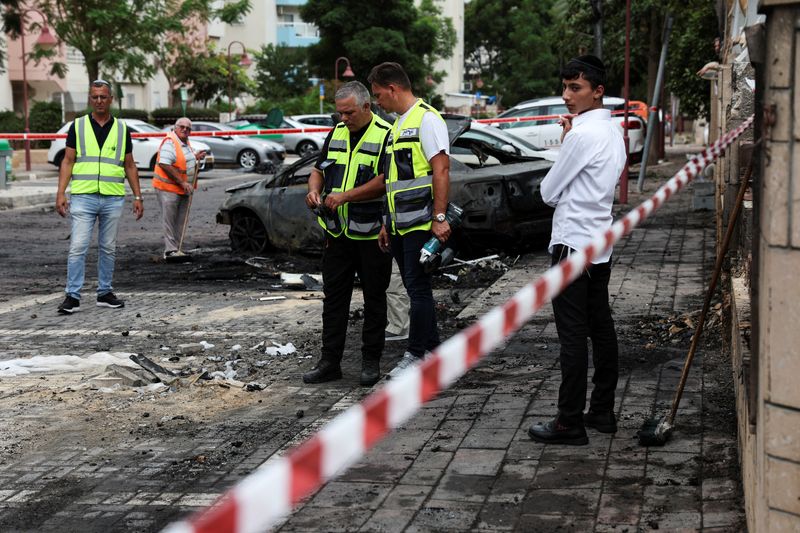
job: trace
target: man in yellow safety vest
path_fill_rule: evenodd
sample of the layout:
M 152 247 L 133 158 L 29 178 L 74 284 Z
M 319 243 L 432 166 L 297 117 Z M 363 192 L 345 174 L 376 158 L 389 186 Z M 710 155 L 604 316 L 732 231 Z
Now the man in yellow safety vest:
M 308 183 L 307 206 L 319 213 L 318 223 L 326 230 L 322 270 L 324 285 L 322 355 L 317 365 L 302 377 L 305 383 L 320 383 L 342 378 L 341 363 L 346 338 L 350 302 L 356 272 L 362 282 L 364 300 L 364 321 L 362 333 L 362 358 L 361 385 L 371 386 L 380 379 L 379 361 L 384 347 L 387 310 L 386 294 L 391 272 L 391 258 L 379 248 L 377 239 L 382 225 L 384 182 L 381 162 L 390 125 L 371 111 L 369 90 L 358 81 L 343 84 L 335 93 L 335 104 L 342 121 L 329 133 Z
M 66 298 L 57 309 L 60 314 L 72 314 L 80 309 L 80 293 L 85 277 L 85 259 L 94 226 L 98 222 L 98 274 L 97 307 L 123 308 L 125 303 L 114 295 L 112 285 L 118 224 L 124 206 L 125 188 L 124 182 L 126 177 L 134 194 L 133 211 L 137 220 L 143 216 L 143 206 L 137 170 L 132 154 L 132 143 L 130 134 L 124 122 L 110 115 L 112 101 L 111 86 L 107 81 L 98 79 L 91 83 L 89 98 L 93 111 L 88 115 L 77 118 L 68 130 L 65 153 L 60 169 L 55 209 L 61 217 L 71 214 L 71 233 L 67 269 Z M 66 187 L 70 184 L 70 201 L 66 196 Z
M 445 122 L 437 111 L 413 94 L 410 81 L 404 69 L 398 63 L 383 63 L 373 68 L 368 78 L 376 101 L 384 110 L 399 114 L 392 128 L 387 145 L 386 170 L 386 190 L 389 219 L 380 232 L 379 241 L 382 248 L 391 251 L 399 267 L 410 301 L 410 326 L 407 352 L 390 375 L 413 364 L 439 344 L 430 273 L 426 273 L 419 261 L 421 248 L 433 235 L 444 243 L 452 232 L 445 216 L 448 204 L 449 184 L 449 138 Z

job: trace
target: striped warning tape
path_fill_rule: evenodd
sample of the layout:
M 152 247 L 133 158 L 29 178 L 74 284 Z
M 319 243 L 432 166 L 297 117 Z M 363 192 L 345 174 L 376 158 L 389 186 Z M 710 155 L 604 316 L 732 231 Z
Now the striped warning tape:
M 166 533 L 254 533 L 264 531 L 280 522 L 298 502 L 320 487 L 323 483 L 359 460 L 369 448 L 411 417 L 421 406 L 462 376 L 482 357 L 498 346 L 521 327 L 540 309 L 574 280 L 593 259 L 629 233 L 671 197 L 686 185 L 752 124 L 753 116 L 693 158 L 650 198 L 631 211 L 588 245 L 546 271 L 542 276 L 524 287 L 503 305 L 493 308 L 473 325 L 442 343 L 429 358 L 406 370 L 357 404 L 340 414 L 304 443 L 283 456 L 271 459 L 235 486 L 212 507 L 166 529 Z

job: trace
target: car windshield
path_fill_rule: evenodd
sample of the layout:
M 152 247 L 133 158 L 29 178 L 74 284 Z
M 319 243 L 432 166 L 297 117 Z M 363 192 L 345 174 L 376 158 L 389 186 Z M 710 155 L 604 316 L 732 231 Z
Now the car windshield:
M 515 137 L 505 133 L 500 130 L 491 130 L 482 128 L 480 129 L 473 129 L 464 134 L 464 136 L 479 135 L 485 139 L 493 139 L 494 144 L 509 144 L 516 147 L 523 147 L 529 150 L 538 151 L 544 150 L 544 148 L 535 145 L 518 137 Z

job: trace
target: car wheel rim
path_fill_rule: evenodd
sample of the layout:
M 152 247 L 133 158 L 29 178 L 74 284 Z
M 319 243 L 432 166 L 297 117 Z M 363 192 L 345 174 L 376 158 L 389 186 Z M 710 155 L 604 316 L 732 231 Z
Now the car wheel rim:
M 298 151 L 298 155 L 303 156 L 307 155 L 316 149 L 314 147 L 312 144 L 308 143 L 302 143 L 299 147 Z
M 246 252 L 261 252 L 266 248 L 267 242 L 266 230 L 258 219 L 252 216 L 240 216 L 236 217 L 230 231 L 230 240 L 235 251 Z
M 239 161 L 240 165 L 244 168 L 253 168 L 256 164 L 257 160 L 257 156 L 254 152 L 250 151 L 244 151 L 240 156 Z

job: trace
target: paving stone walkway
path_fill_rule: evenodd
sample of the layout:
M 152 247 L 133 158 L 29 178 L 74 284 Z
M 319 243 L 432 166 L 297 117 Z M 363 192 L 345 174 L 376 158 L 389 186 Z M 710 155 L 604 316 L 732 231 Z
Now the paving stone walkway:
M 713 261 L 714 228 L 712 214 L 691 212 L 691 192 L 683 192 L 615 249 L 611 287 L 613 311 L 620 335 L 621 377 L 616 400 L 620 430 L 611 436 L 589 430 L 590 444 L 581 448 L 536 444 L 527 437 L 528 426 L 555 414 L 559 381 L 557 337 L 549 305 L 513 338 L 364 457 L 362 461 L 311 496 L 281 527 L 282 531 L 624 531 L 672 530 L 735 531 L 744 529 L 733 418 L 719 397 L 733 396 L 719 377 L 731 368 L 714 346 L 701 350 L 687 385 L 674 434 L 663 448 L 641 448 L 634 436 L 646 417 L 667 412 L 688 344 L 684 337 L 654 343 L 643 335 L 662 319 L 698 310 Z M 343 381 L 317 386 L 301 385 L 299 371 L 262 392 L 269 402 L 252 404 L 206 423 L 176 418 L 137 427 L 113 446 L 88 446 L 63 414 L 47 413 L 35 405 L 17 423 L 51 424 L 59 433 L 58 453 L 32 445 L 19 459 L 0 462 L 0 527 L 4 531 L 156 531 L 175 519 L 208 504 L 274 454 L 299 442 L 370 391 L 357 386 L 358 357 L 348 353 Z M 137 297 L 158 312 L 175 314 L 175 327 L 137 319 L 133 306 L 123 311 L 132 325 L 125 343 L 154 334 L 189 339 L 211 334 L 238 343 L 259 323 L 263 334 L 265 317 L 245 309 L 242 301 L 254 295 L 244 291 L 223 296 L 193 294 L 189 289 L 165 289 Z M 0 311 L 0 347 L 13 346 L 18 355 L 29 340 L 29 354 L 57 348 L 65 340 L 104 343 L 112 334 L 99 314 L 87 311 L 79 328 L 36 310 L 53 307 L 59 295 L 38 302 L 8 301 Z M 500 303 L 547 268 L 548 259 L 544 252 L 523 256 L 517 265 L 461 312 L 464 321 Z M 295 322 L 308 321 L 303 327 L 318 328 L 319 301 L 310 301 L 288 313 Z M 203 310 L 203 329 L 190 329 L 188 315 Z M 121 398 L 118 410 L 131 407 Z M 93 423 L 105 423 L 101 413 Z

